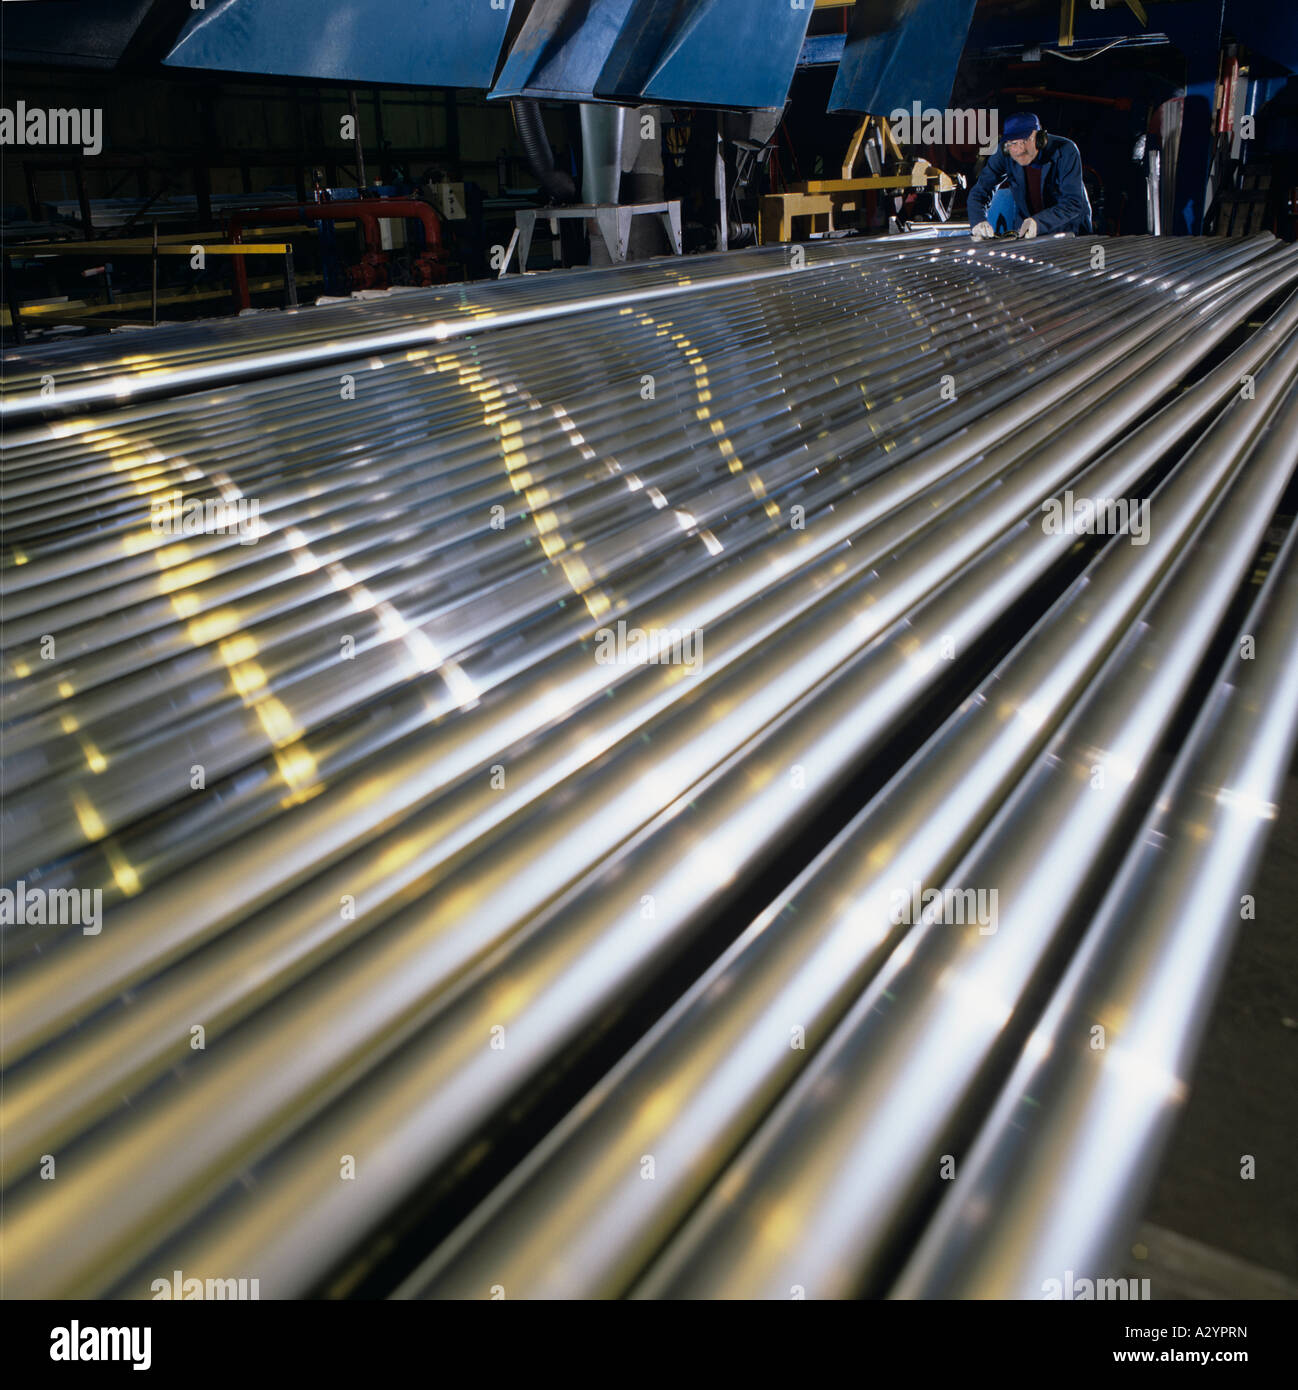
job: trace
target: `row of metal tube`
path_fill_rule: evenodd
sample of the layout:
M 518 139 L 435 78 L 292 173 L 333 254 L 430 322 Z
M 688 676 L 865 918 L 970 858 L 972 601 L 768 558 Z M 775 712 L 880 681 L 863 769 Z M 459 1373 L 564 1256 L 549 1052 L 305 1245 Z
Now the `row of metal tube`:
M 476 693 L 531 658 L 533 665 L 570 638 L 574 626 L 657 594 L 686 570 L 711 565 L 716 547 L 732 554 L 754 538 L 788 540 L 788 512 L 796 505 L 812 515 L 869 472 L 858 457 L 843 457 L 838 440 L 860 441 L 860 424 L 850 420 L 772 467 L 803 482 L 803 489 L 782 495 L 770 469 L 747 471 L 727 434 L 718 460 L 728 470 L 740 462 L 731 487 L 707 510 L 686 491 L 679 507 L 643 501 L 645 542 L 634 549 L 624 527 L 599 542 L 618 568 L 597 568 L 592 546 L 554 562 L 531 543 L 537 531 L 564 539 L 553 527 L 528 527 L 520 541 L 537 556 L 535 564 L 485 594 L 471 572 L 457 600 L 433 589 L 434 617 L 403 600 L 409 565 L 393 568 L 393 588 L 385 589 L 347 564 L 342 577 L 326 563 L 314 582 L 332 592 L 324 601 L 335 623 L 307 639 L 297 635 L 309 619 L 296 606 L 267 634 L 234 607 L 204 613 L 201 592 L 216 583 L 185 571 L 146 582 L 165 591 L 172 620 L 162 640 L 155 629 L 141 651 L 123 650 L 120 626 L 111 628 L 114 647 L 103 669 L 81 659 L 83 622 L 66 629 L 56 608 L 37 626 L 56 628 L 65 658 L 42 662 L 25 646 L 15 658 L 17 699 L 45 705 L 44 717 L 14 724 L 9 745 L 13 780 L 5 828 L 8 854 L 21 864 L 32 840 L 57 853 L 105 836 L 119 823 L 187 792 L 190 769 L 198 763 L 212 782 L 231 767 L 245 767 L 256 745 L 282 747 L 357 700 L 359 688 L 375 696 L 452 655 Z M 500 668 L 495 634 L 528 618 L 535 624 L 524 649 L 504 672 L 481 673 L 471 653 L 486 645 L 485 662 Z M 1011 367 L 989 393 L 963 388 L 953 425 L 1022 388 Z M 167 687 L 167 725 L 141 733 L 128 712 L 142 692 L 152 692 Z M 440 670 L 433 670 L 430 697 L 414 716 L 422 720 L 464 698 L 465 682 L 450 690 Z M 923 434 L 870 440 L 872 458 L 891 462 L 921 446 Z M 140 779 L 133 762 L 147 739 L 152 762 L 184 774 L 183 782 Z M 675 547 L 664 564 L 664 546 L 687 529 L 703 539 L 684 558 Z M 275 638 L 294 633 L 286 670 L 275 661 Z M 178 669 L 158 661 L 160 639 L 182 651 Z M 918 392 L 923 408 L 940 390 L 930 367 Z M 224 825 L 238 824 L 222 787 L 205 800 L 220 800 Z M 346 684 L 334 679 L 344 638 L 351 658 Z M 1076 337 L 1070 351 L 1080 359 L 1098 345 L 1093 335 Z M 149 663 L 134 683 L 120 680 L 127 662 Z M 495 540 L 488 509 L 480 509 L 477 529 Z M 118 598 L 130 614 L 139 612 L 138 589 Z M 266 753 L 272 782 L 287 759 Z M 41 792 L 24 797 L 19 788 L 40 776 Z M 393 738 L 409 727 L 397 716 L 386 725 Z M 96 718 L 104 705 L 122 712 L 116 720 Z M 237 556 L 260 548 L 226 543 Z M 585 612 L 571 609 L 573 591 L 579 592 Z M 832 478 L 823 477 L 829 459 L 839 464 Z M 736 493 L 749 503 L 736 517 Z M 124 856 L 140 877 L 136 855 Z M 317 563 L 307 539 L 307 564 Z M 212 712 L 197 715 L 199 700 Z
M 373 625 L 366 633 L 296 568 L 214 545 L 206 615 L 243 601 L 224 631 L 168 612 L 127 545 L 150 493 L 115 486 L 149 447 L 163 486 L 184 486 L 189 455 L 239 437 L 238 392 L 196 393 L 30 428 L 8 458 L 34 531 L 8 538 L 44 578 L 19 592 L 20 619 L 73 615 L 69 669 L 36 675 L 36 651 L 8 647 L 5 877 L 108 890 L 101 934 L 6 929 L 5 1284 L 28 1294 L 145 1293 L 159 1271 L 260 1278 L 264 1297 L 320 1291 L 369 1266 L 431 1186 L 452 1194 L 509 1135 L 506 1120 L 558 1094 L 608 1030 L 668 978 L 765 865 L 809 837 L 832 801 L 854 787 L 865 808 L 407 1284 L 406 1293 L 638 1295 L 887 1292 L 942 1190 L 938 1161 L 977 1138 L 971 1182 L 953 1187 L 900 1292 L 925 1294 L 952 1277 L 942 1251 L 963 1239 L 962 1291 L 1029 1286 L 1044 1258 L 1018 1228 L 1003 1259 L 985 1260 L 983 1187 L 1008 1181 L 999 1121 L 1039 1048 L 1040 998 L 1059 984 L 1052 1018 L 1076 1019 L 1080 987 L 1066 974 L 1096 872 L 1151 802 L 1159 751 L 1225 624 L 1295 464 L 1295 300 L 1155 414 L 1185 376 L 1298 279 L 1295 256 L 1260 238 L 1247 244 L 1112 242 L 1098 270 L 1087 243 L 1049 242 L 1027 254 L 945 247 L 841 258 L 756 282 L 735 268 L 681 291 L 632 347 L 636 310 L 599 303 L 474 336 L 472 366 L 393 374 L 384 410 L 411 427 L 392 452 L 367 444 L 344 409 L 277 473 L 277 434 L 222 470 L 242 495 L 308 501 L 274 536 L 339 500 L 337 538 L 363 513 L 341 591 Z M 1091 555 L 1041 525 L 1041 504 L 1056 495 L 1135 496 L 1153 485 L 1149 545 L 1115 538 Z M 478 536 L 420 522 L 407 550 L 351 568 L 383 522 L 363 502 L 392 479 L 443 516 L 465 481 Z M 885 904 L 910 882 L 998 889 L 997 930 L 890 921 Z M 617 623 L 702 634 L 698 667 L 602 665 L 597 634 Z M 1195 736 L 1186 746 L 1269 787 L 1293 728 L 1273 719 L 1263 758 L 1252 736 Z M 297 391 L 320 403 L 331 388 L 300 372 L 261 381 L 245 408 L 281 425 Z M 1258 641 L 1294 637 L 1288 548 L 1258 604 Z M 1065 1126 L 1091 1089 L 1123 1084 L 1055 1047 Z M 1107 1203 L 1063 1202 L 1096 1250 L 1121 1226 L 1116 1178 Z M 479 512 L 511 493 L 535 554 L 496 545 Z M 986 676 L 1006 615 L 1051 599 L 1044 614 Z M 669 390 L 607 398 L 655 370 L 658 334 L 674 345 Z M 1247 798 L 1228 834 L 1237 878 L 1259 843 Z M 1032 1210 L 1055 1221 L 1061 1169 L 1043 1165 Z M 1271 652 L 1248 683 L 1292 681 L 1294 661 Z M 860 784 L 875 759 L 910 753 L 886 787 Z M 555 321 L 580 333 L 580 351 L 554 344 Z M 107 467 L 86 453 L 107 437 L 118 451 Z M 1205 990 L 1221 950 L 1193 962 Z
M 321 359 L 415 347 L 505 327 L 578 314 L 601 303 L 632 304 L 671 300 L 706 282 L 773 277 L 823 260 L 886 259 L 902 246 L 930 240 L 926 236 L 904 235 L 883 241 L 755 248 L 740 261 L 726 253 L 596 269 L 408 291 L 375 300 L 328 304 L 326 321 L 319 321 L 320 309 L 258 315 L 169 327 L 164 333 L 135 341 L 140 351 L 121 353 L 95 339 L 48 349 L 29 348 L 4 354 L 6 391 L 0 396 L 0 420 L 17 421 L 165 396 L 220 381 L 248 383 L 271 371 L 295 371 Z
M 548 712 L 556 712 L 553 698 L 538 705 L 527 685 L 520 682 L 516 693 L 511 689 L 508 704 L 518 711 L 512 721 L 502 721 L 494 701 L 472 711 L 470 717 L 433 731 L 426 750 L 408 740 L 394 748 L 391 758 L 395 775 L 408 784 L 416 767 L 431 768 L 443 787 L 454 780 L 456 773 L 467 772 L 475 763 L 469 760 L 476 754 L 478 762 L 508 745 L 510 732 L 532 732 Z M 871 507 L 853 512 L 840 506 L 834 531 L 823 525 L 812 525 L 806 532 L 794 534 L 804 554 L 816 555 L 860 527 L 861 522 L 895 509 L 896 502 L 918 488 L 928 477 L 941 477 L 951 457 L 960 458 L 968 441 L 961 440 L 953 449 L 932 459 L 925 474 L 912 470 L 902 477 L 892 473 L 866 494 Z M 620 673 L 615 668 L 593 667 L 589 650 L 579 648 L 569 654 L 563 665 L 550 664 L 545 673 L 555 685 L 566 667 L 580 684 L 575 693 L 578 699 L 601 693 Z M 347 786 L 329 790 L 295 821 L 310 821 L 316 829 L 312 835 L 312 851 L 322 854 L 329 852 L 325 840 L 320 838 L 339 801 L 345 805 Z M 892 518 L 884 538 L 890 541 L 907 533 L 907 527 L 926 521 L 933 514 L 936 498 L 932 495 L 921 498 L 910 510 Z M 709 614 L 716 615 L 719 604 L 703 611 L 667 613 L 650 626 L 677 626 L 685 622 L 698 626 Z M 761 589 L 752 588 L 745 595 L 761 599 L 756 611 L 767 626 L 775 617 L 789 617 L 799 609 L 781 614 Z M 102 988 L 109 992 L 121 982 L 100 954 L 96 959 L 94 972 L 82 969 L 80 974 L 106 978 Z M 826 583 L 819 571 L 810 571 L 800 591 L 805 602 L 818 596 Z M 21 976 L 10 985 L 10 1019 L 24 1015 L 21 999 L 24 990 Z M 381 782 L 385 772 L 370 763 L 356 789 L 373 811 L 372 801 L 365 792 L 377 771 Z M 51 992 L 66 996 L 74 1009 L 82 1002 L 79 992 L 65 979 L 59 979 Z M 469 757 L 456 756 L 455 745 L 465 743 L 466 724 L 483 729 L 483 739 L 468 742 Z M 860 571 L 871 556 L 857 541 L 848 574 Z M 1069 407 L 1082 414 L 1099 393 L 1092 391 L 1090 395 L 1073 398 Z M 428 784 L 416 782 L 413 796 L 404 793 L 399 799 L 405 803 L 428 796 Z M 709 670 L 713 670 L 725 651 L 718 652 L 715 630 L 709 648 Z M 345 839 L 334 844 L 346 843 L 365 828 L 352 819 L 345 823 Z M 389 817 L 396 797 L 391 791 L 381 802 L 381 812 Z M 1144 397 L 1149 400 L 1158 387 L 1159 377 L 1145 382 Z M 993 475 L 996 459 L 991 466 L 982 465 L 971 480 Z M 272 849 L 277 872 L 284 872 L 285 856 Z M 113 935 L 121 943 L 135 934 L 118 929 Z M 988 438 L 1001 421 L 993 419 L 986 421 Z M 1077 381 L 1090 371 L 1090 363 L 1073 376 Z M 964 553 L 970 553 L 977 540 L 966 540 Z M 768 576 L 758 566 L 755 577 L 758 583 Z M 213 882 L 230 875 L 225 870 L 217 870 Z M 1010 408 L 1015 415 L 1022 415 L 1021 401 Z M 828 564 L 841 568 L 843 561 L 832 556 Z M 722 591 L 723 602 L 733 591 L 728 584 Z M 1249 300 L 1238 303 L 1237 311 L 1246 312 Z M 80 958 L 75 952 L 67 961 L 73 966 Z M 497 805 L 503 798 L 488 798 L 490 805 Z M 1168 362 L 1169 369 L 1180 358 L 1176 354 Z M 568 695 L 564 707 L 570 707 L 575 697 Z M 10 1046 L 18 1046 L 11 1027 Z M 273 840 L 260 839 L 258 844 L 272 844 Z M 148 936 L 155 939 L 152 927 L 147 927 Z M 1212 340 L 1203 338 L 1205 351 Z M 949 496 L 959 497 L 964 494 L 958 490 Z M 279 834 L 273 826 L 269 835 Z

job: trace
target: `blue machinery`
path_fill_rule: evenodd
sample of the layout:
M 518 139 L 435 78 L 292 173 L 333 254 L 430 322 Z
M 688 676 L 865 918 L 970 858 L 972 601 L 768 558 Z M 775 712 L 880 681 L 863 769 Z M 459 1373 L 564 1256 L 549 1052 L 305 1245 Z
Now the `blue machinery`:
M 330 24 L 321 25 L 316 0 L 209 0 L 207 11 L 191 19 L 165 61 L 178 66 L 349 80 L 486 88 L 497 98 L 527 97 L 634 104 L 646 102 L 743 109 L 783 107 L 803 49 L 816 0 L 534 0 L 412 0 L 403 6 L 400 42 L 394 42 L 392 7 L 384 0 L 353 0 L 332 8 Z M 873 0 L 856 8 L 830 106 L 832 110 L 885 111 L 918 95 L 928 104 L 946 104 L 975 0 Z

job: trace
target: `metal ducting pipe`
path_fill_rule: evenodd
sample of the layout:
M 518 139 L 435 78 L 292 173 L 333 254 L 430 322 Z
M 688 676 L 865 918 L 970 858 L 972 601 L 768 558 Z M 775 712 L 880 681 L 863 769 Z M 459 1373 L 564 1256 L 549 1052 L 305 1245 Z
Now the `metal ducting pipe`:
M 575 202 L 578 195 L 576 183 L 570 174 L 556 168 L 551 148 L 538 101 L 531 98 L 516 98 L 510 101 L 517 132 L 523 147 L 528 167 L 540 186 L 552 202 L 563 204 Z
M 596 103 L 580 103 L 579 110 L 583 149 L 582 202 L 589 204 L 609 204 L 618 202 L 621 179 L 624 123 L 627 113 L 623 108 Z

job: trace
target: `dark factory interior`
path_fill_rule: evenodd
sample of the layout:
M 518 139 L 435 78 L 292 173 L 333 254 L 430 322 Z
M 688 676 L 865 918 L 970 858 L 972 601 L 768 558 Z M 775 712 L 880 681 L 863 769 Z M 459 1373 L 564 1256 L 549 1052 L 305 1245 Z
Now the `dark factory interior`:
M 1103 1355 L 1152 1337 L 1165 1360 L 1245 1359 L 1238 1306 L 1298 1297 L 1298 763 L 1298 7 L 1255 0 L 5 0 L 3 20 L 0 552 L 0 1294 L 83 1309 L 141 1301 L 298 1302 L 363 1317 L 430 1300 L 866 1300 L 908 1318 L 923 1304 L 1120 1303 L 1093 1341 Z M 52 1359 L 167 1359 L 79 1315 L 52 1333 Z

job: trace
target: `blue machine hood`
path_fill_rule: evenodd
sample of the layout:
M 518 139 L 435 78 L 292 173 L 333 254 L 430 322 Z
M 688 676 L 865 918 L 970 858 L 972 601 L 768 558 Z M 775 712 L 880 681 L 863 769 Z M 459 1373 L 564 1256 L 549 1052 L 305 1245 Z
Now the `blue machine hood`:
M 846 44 L 829 102 L 829 111 L 849 111 L 885 115 L 897 108 L 909 109 L 917 99 L 921 106 L 941 109 L 947 105 L 977 0 L 857 0 Z
M 783 107 L 813 8 L 810 0 L 797 9 L 787 0 L 536 0 L 508 57 L 492 95 L 636 103 L 645 102 L 742 109 Z
M 207 10 L 193 15 L 164 62 L 174 66 L 378 84 L 405 84 L 486 88 L 491 85 L 515 0 L 499 0 L 498 6 L 483 0 L 383 0 L 333 0 L 326 6 L 318 0 L 208 0 Z

